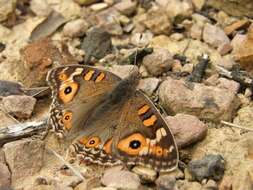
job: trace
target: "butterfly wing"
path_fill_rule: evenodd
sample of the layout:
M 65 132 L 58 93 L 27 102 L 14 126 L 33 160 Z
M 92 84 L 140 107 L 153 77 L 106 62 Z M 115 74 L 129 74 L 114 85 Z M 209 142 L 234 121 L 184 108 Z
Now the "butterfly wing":
M 121 113 L 117 128 L 114 133 L 112 145 L 112 154 L 116 157 L 124 162 L 129 165 L 141 165 L 149 167 L 154 169 L 158 171 L 170 171 L 176 168 L 178 163 L 178 150 L 173 136 L 166 122 L 153 104 L 146 95 L 145 95 L 140 91 L 136 91 L 135 95 L 132 96 L 125 104 Z
M 113 135 L 114 135 L 115 129 L 118 124 L 122 109 L 122 104 L 114 104 L 114 105 L 110 103 L 110 97 L 106 101 L 99 105 L 95 111 L 92 114 L 87 121 L 80 134 L 74 141 L 71 147 L 73 152 L 77 154 L 82 160 L 102 165 L 112 165 L 119 164 L 122 162 L 112 155 L 111 147 Z
M 107 93 L 111 91 L 114 87 L 121 79 L 115 75 L 110 72 L 99 69 L 93 67 L 78 65 L 70 65 L 66 66 L 58 67 L 49 72 L 47 78 L 48 83 L 51 88 L 53 100 L 50 109 L 50 121 L 54 129 L 58 135 L 63 136 L 67 134 L 70 136 L 75 134 L 85 122 L 96 106 L 103 102 L 105 98 Z

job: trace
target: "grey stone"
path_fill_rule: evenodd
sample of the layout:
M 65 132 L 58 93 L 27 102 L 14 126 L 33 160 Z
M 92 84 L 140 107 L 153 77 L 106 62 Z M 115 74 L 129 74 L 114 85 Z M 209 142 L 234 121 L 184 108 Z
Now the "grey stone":
M 96 27 L 88 31 L 87 35 L 84 39 L 82 43 L 82 49 L 85 50 L 85 62 L 89 62 L 92 56 L 98 59 L 101 59 L 112 51 L 111 35 L 102 28 L 98 28 Z
M 190 161 L 188 167 L 189 171 L 193 177 L 195 179 L 201 182 L 204 179 L 212 179 L 217 181 L 223 178 L 225 167 L 225 162 L 222 156 L 220 155 L 214 155 L 210 154 L 208 155 L 207 155 L 200 160 L 196 160 Z

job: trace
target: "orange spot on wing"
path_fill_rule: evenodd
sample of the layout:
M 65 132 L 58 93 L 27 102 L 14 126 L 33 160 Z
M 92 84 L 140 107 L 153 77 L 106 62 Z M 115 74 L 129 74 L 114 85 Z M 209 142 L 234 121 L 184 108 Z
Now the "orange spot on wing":
M 99 82 L 103 80 L 105 78 L 105 74 L 101 72 L 96 79 L 95 82 Z
M 138 115 L 141 115 L 146 113 L 150 108 L 148 105 L 145 105 L 141 107 L 138 111 Z
M 89 138 L 85 145 L 87 148 L 93 148 L 93 147 L 97 148 L 101 141 L 100 142 L 100 138 L 95 136 L 96 137 L 93 137 Z
M 90 70 L 92 71 L 87 71 L 89 72 L 85 74 L 84 79 L 84 80 L 89 81 L 92 77 L 95 72 L 94 70 Z
M 156 146 L 155 149 L 155 154 L 157 157 L 161 157 L 163 154 L 163 150 L 160 146 Z
M 84 145 L 87 143 L 88 139 L 87 137 L 83 137 L 78 140 L 79 142 L 80 143 Z
M 58 79 L 62 81 L 66 81 L 68 78 L 68 77 L 63 71 L 58 74 Z
M 70 130 L 72 127 L 72 116 L 73 116 L 72 112 L 68 111 L 66 112 L 65 112 L 63 116 L 62 121 L 64 125 L 64 128 L 68 130 Z
M 117 146 L 118 149 L 123 152 L 127 153 L 129 155 L 134 156 L 138 155 L 140 151 L 141 151 L 143 147 L 147 146 L 146 140 L 144 136 L 143 136 L 139 133 L 135 133 L 120 141 L 119 142 Z M 129 146 L 131 141 L 135 141 L 135 140 L 140 142 L 140 147 L 139 147 L 135 149 L 134 149 Z
M 77 92 L 78 88 L 78 84 L 74 82 L 67 82 L 63 83 L 60 87 L 59 96 L 60 100 L 64 103 L 67 103 L 71 101 L 74 97 Z
M 151 117 L 143 121 L 144 126 L 149 127 L 149 126 L 153 126 L 157 120 L 157 117 L 154 115 L 151 116 Z
M 104 146 L 103 149 L 107 154 L 111 154 L 111 151 L 112 139 L 111 139 L 107 141 Z

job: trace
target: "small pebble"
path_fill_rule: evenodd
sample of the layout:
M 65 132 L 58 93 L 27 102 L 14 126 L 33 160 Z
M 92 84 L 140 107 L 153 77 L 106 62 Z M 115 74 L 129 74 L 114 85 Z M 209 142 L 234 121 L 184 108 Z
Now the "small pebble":
M 195 179 L 201 182 L 204 179 L 212 179 L 216 181 L 217 181 L 223 178 L 225 167 L 225 162 L 222 156 L 221 155 L 217 155 L 209 154 L 202 158 L 202 160 L 196 160 L 190 161 L 189 165 L 188 166 L 189 171 L 193 177 Z
M 83 36 L 88 29 L 88 24 L 85 20 L 81 19 L 76 19 L 78 20 L 74 20 L 69 22 L 64 26 L 63 30 L 63 34 L 66 36 L 68 36 L 72 38 L 77 37 Z
M 89 7 L 94 11 L 100 11 L 107 8 L 108 6 L 108 4 L 106 3 L 95 3 L 97 4 L 93 4 Z
M 9 95 L 11 96 L 4 97 L 2 100 L 2 104 L 4 108 L 4 109 L 7 113 L 12 115 L 16 117 L 21 119 L 25 119 L 30 118 L 34 109 L 36 103 L 36 99 L 34 97 L 22 95 Z
M 132 170 L 134 173 L 138 174 L 143 183 L 148 182 L 148 183 L 153 182 L 155 181 L 157 177 L 157 173 L 156 171 L 149 168 L 144 167 L 140 166 L 135 166 Z
M 125 189 L 123 188 L 133 189 L 137 189 L 139 188 L 141 184 L 138 175 L 126 170 L 117 169 L 113 168 L 111 168 L 107 169 L 101 179 L 101 183 L 106 186 L 109 187 L 120 188 Z

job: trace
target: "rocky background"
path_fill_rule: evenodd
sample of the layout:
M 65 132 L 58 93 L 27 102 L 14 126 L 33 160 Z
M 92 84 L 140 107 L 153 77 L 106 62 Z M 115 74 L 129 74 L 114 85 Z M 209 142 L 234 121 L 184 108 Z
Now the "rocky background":
M 66 150 L 65 144 L 50 133 L 43 141 L 39 135 L 6 143 L 0 148 L 0 189 L 31 190 L 104 190 L 127 189 L 192 190 L 253 190 L 253 109 L 252 98 L 253 50 L 253 0 L 247 0 L 70 0 L 0 0 L 0 94 L 1 98 L 0 121 L 0 129 L 29 121 L 38 122 L 48 117 L 48 110 L 50 103 L 50 92 L 44 90 L 46 73 L 55 66 L 67 64 L 88 64 L 106 68 L 123 78 L 129 74 L 133 68 L 138 66 L 142 77 L 139 87 L 153 100 L 164 115 L 173 132 L 180 151 L 180 163 L 178 169 L 170 173 L 157 173 L 149 169 L 138 167 L 129 170 L 121 166 L 108 168 L 71 161 L 71 166 L 81 173 L 84 179 L 77 176 L 49 150 L 53 149 L 65 158 Z M 233 127 L 224 125 L 224 121 L 234 123 Z

